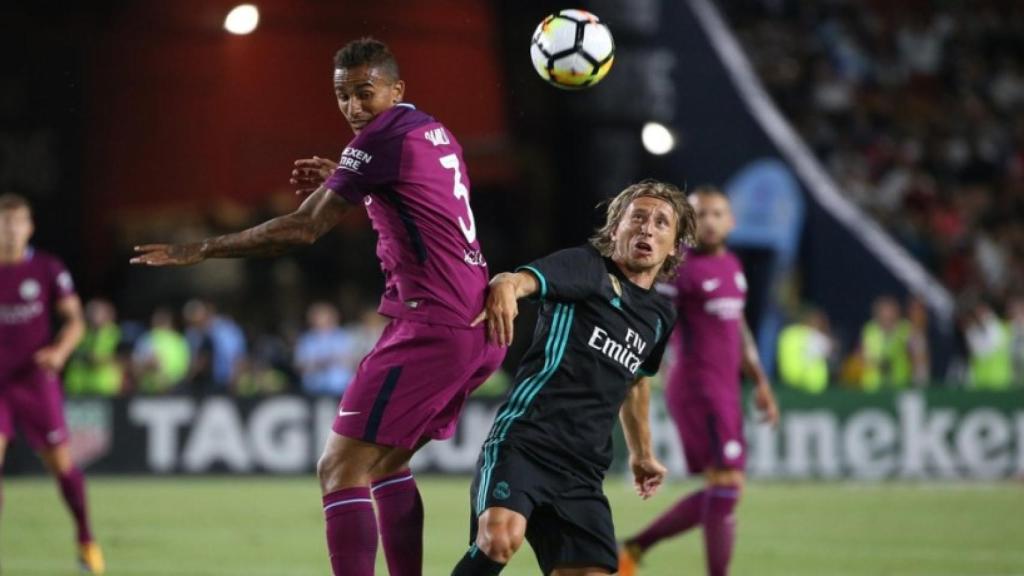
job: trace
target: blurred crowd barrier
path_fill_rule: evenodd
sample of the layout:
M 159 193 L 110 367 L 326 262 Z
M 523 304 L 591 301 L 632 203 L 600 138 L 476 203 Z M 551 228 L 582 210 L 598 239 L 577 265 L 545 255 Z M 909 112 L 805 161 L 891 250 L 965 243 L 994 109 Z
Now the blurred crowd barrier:
M 1024 477 L 1024 392 L 977 392 L 969 394 L 940 390 L 864 394 L 832 389 L 816 396 L 781 390 L 782 421 L 775 429 L 760 424 L 752 409 L 747 422 L 747 463 L 750 476 L 791 480 L 992 480 Z M 336 398 L 323 396 L 281 395 L 259 398 L 172 395 L 123 398 L 81 398 L 68 401 L 67 412 L 73 457 L 92 474 L 311 474 L 338 407 Z M 469 400 L 454 439 L 429 444 L 414 458 L 413 467 L 422 473 L 472 474 L 480 449 L 501 401 L 498 397 L 476 396 Z M 675 428 L 667 415 L 660 392 L 653 397 L 651 430 L 657 452 L 677 479 L 686 472 Z M 13 445 L 4 473 L 22 474 L 40 471 L 41 467 L 21 443 Z M 614 472 L 626 470 L 625 449 L 620 433 L 616 431 Z

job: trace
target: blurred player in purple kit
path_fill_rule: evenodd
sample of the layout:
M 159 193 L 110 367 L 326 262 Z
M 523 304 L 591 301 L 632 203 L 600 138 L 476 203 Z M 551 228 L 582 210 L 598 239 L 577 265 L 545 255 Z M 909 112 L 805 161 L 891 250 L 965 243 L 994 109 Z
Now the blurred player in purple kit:
M 342 153 L 338 164 L 316 157 L 297 161 L 292 182 L 310 194 L 296 211 L 241 232 L 183 245 L 138 246 L 134 263 L 150 265 L 185 265 L 211 258 L 271 255 L 314 242 L 338 223 L 340 217 L 353 206 L 364 205 L 378 236 L 377 252 L 386 280 L 379 312 L 391 320 L 374 349 L 365 357 L 345 394 L 318 467 L 332 568 L 335 575 L 358 576 L 373 574 L 378 538 L 382 541 L 391 575 L 420 575 L 422 570 L 423 505 L 407 462 L 428 440 L 450 438 L 466 398 L 501 364 L 505 349 L 487 342 L 483 326 L 469 326 L 483 306 L 488 279 L 487 264 L 480 250 L 469 195 L 469 181 L 459 144 L 443 124 L 403 101 L 405 88 L 394 58 L 384 43 L 366 38 L 348 44 L 335 56 L 334 89 L 339 108 L 356 135 Z
M 80 563 L 83 570 L 96 575 L 104 573 L 104 561 L 99 547 L 93 539 L 88 519 L 83 474 L 73 465 L 68 444 L 69 438 L 64 418 L 59 373 L 84 333 L 85 327 L 80 299 L 75 292 L 71 276 L 59 259 L 28 246 L 34 227 L 30 205 L 24 198 L 11 194 L 0 194 L 0 467 L 8 444 L 17 428 L 40 457 L 57 482 L 76 523 Z M 62 321 L 62 327 L 55 336 L 50 332 L 53 314 Z
M 679 431 L 689 472 L 705 474 L 706 487 L 687 496 L 640 533 L 626 540 L 620 554 L 619 570 L 622 576 L 633 576 L 644 553 L 658 542 L 701 524 L 703 530 L 708 575 L 715 576 L 727 575 L 735 536 L 734 511 L 744 483 L 745 450 L 739 378 L 741 370 L 755 382 L 755 401 L 765 420 L 773 425 L 778 421 L 778 409 L 768 380 L 761 366 L 755 341 L 744 318 L 747 286 L 740 260 L 727 249 L 725 242 L 735 224 L 727 196 L 718 189 L 701 187 L 689 196 L 698 217 L 698 246 L 688 254 L 674 283 L 679 321 L 674 340 L 676 360 L 670 372 L 666 392 L 667 407 Z

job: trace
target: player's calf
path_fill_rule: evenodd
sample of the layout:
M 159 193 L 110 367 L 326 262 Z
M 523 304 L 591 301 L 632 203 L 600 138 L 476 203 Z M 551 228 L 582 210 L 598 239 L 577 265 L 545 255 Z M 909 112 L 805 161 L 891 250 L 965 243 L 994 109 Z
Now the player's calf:
M 504 567 L 521 546 L 525 538 L 526 518 L 520 513 L 505 508 L 489 508 L 479 517 L 476 541 L 470 548 L 452 572 L 452 576 L 482 576 L 499 574 Z

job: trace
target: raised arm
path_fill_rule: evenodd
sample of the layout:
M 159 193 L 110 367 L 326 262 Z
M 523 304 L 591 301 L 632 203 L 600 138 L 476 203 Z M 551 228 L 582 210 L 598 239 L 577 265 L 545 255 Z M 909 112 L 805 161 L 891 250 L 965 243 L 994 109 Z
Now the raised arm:
M 779 412 L 770 383 L 761 363 L 756 341 L 745 319 L 741 317 L 740 321 L 742 338 L 741 350 L 742 366 L 743 373 L 749 378 L 755 382 L 755 402 L 762 415 L 762 420 L 774 426 L 779 421 Z
M 514 334 L 514 320 L 518 314 L 518 299 L 530 296 L 538 292 L 540 285 L 536 276 L 530 272 L 521 271 L 513 273 L 506 272 L 496 275 L 489 284 L 489 290 L 484 310 L 475 318 L 471 325 L 475 326 L 486 319 L 488 336 L 491 341 L 501 346 L 507 346 L 511 344 Z
M 258 256 L 273 256 L 286 252 L 295 247 L 312 244 L 337 224 L 340 218 L 351 206 L 331 190 L 321 186 L 303 201 L 296 210 L 240 232 L 209 238 L 199 242 L 175 245 L 171 244 L 151 244 L 134 247 L 139 254 L 131 259 L 131 263 L 153 266 L 184 265 L 194 264 L 210 258 L 228 258 Z
M 649 398 L 650 394 L 649 377 L 640 377 L 632 385 L 620 410 L 620 419 L 630 456 L 629 463 L 634 476 L 634 487 L 643 500 L 653 496 L 663 481 L 667 470 L 654 456 L 651 443 L 649 424 Z

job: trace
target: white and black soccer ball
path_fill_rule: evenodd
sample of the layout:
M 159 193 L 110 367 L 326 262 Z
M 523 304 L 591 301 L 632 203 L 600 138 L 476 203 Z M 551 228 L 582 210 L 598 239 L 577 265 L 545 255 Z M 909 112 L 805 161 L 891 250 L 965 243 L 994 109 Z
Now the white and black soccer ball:
M 565 9 L 546 17 L 537 27 L 531 41 L 531 58 L 535 69 L 542 78 L 558 88 L 574 90 L 593 86 L 608 74 L 614 59 L 614 42 L 609 28 L 593 14 L 580 9 Z

